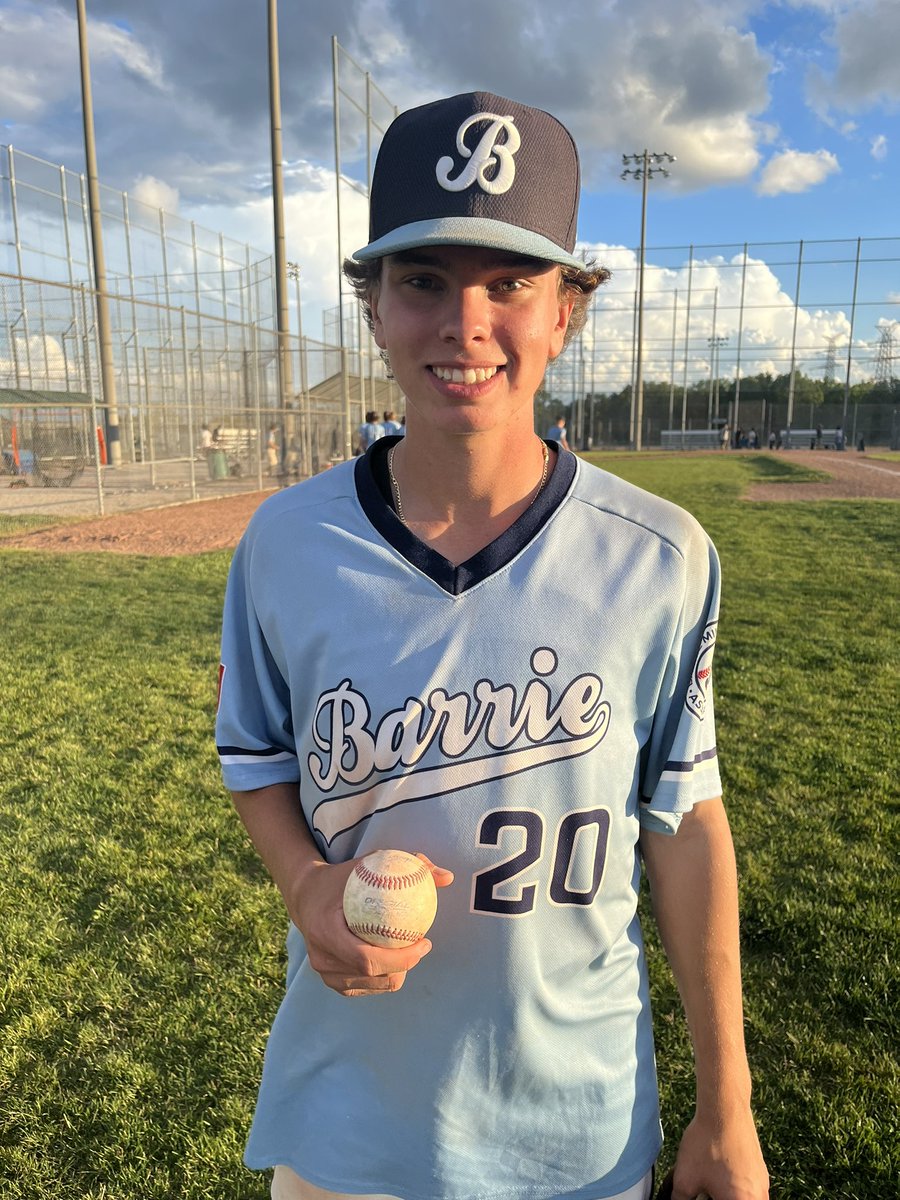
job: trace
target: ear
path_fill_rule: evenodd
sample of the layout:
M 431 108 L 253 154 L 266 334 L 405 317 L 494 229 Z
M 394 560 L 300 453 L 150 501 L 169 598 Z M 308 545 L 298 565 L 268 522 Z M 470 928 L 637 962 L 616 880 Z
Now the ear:
M 373 339 L 380 350 L 387 350 L 383 323 L 380 318 L 379 313 L 379 307 L 380 289 L 377 287 L 373 287 L 367 299 L 372 319 L 373 327 Z
M 558 302 L 557 321 L 551 333 L 549 359 L 553 360 L 559 356 L 565 345 L 566 334 L 575 303 L 575 298 L 567 298 Z

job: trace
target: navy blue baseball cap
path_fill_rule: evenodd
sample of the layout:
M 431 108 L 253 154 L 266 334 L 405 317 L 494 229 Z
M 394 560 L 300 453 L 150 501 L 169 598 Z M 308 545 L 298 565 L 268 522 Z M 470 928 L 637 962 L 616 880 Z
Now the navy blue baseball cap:
M 434 102 L 401 113 L 386 130 L 377 157 L 371 185 L 369 243 L 352 255 L 357 261 L 367 261 L 405 250 L 431 245 L 462 245 L 497 249 L 581 269 L 584 261 L 574 256 L 580 177 L 577 148 L 568 130 L 549 113 L 487 92 L 471 92 Z

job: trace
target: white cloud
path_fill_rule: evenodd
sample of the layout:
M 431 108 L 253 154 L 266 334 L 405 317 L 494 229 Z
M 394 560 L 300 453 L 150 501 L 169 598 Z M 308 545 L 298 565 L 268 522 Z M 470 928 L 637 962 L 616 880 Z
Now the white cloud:
M 43 112 L 68 94 L 71 86 L 71 62 L 77 63 L 77 45 L 73 52 L 64 30 L 66 25 L 75 26 L 67 17 L 56 20 L 33 11 L 12 9 L 0 12 L 0 43 L 3 47 L 3 68 L 0 72 L 0 109 L 7 120 L 37 120 Z
M 322 339 L 322 312 L 338 304 L 338 260 L 334 172 L 307 164 L 293 163 L 291 173 L 295 180 L 302 179 L 304 184 L 285 198 L 286 257 L 300 265 L 303 331 L 306 338 Z M 236 205 L 188 205 L 182 215 L 211 230 L 220 231 L 230 238 L 257 248 L 266 248 L 272 245 L 273 214 L 271 198 L 265 195 Z M 367 204 L 365 198 L 351 188 L 344 186 L 341 195 L 342 229 L 342 251 L 346 257 L 367 242 Z M 293 284 L 289 288 L 290 307 L 295 310 L 295 290 Z
M 830 175 L 840 170 L 839 162 L 833 153 L 823 149 L 815 152 L 804 152 L 793 150 L 784 151 L 772 157 L 764 167 L 755 190 L 761 195 L 773 196 L 783 193 L 800 193 L 820 184 Z
M 139 176 L 129 191 L 129 196 L 141 203 L 155 209 L 162 209 L 168 213 L 174 214 L 178 213 L 179 194 L 177 189 L 150 175 Z
M 655 265 L 651 260 L 645 266 L 644 349 L 645 378 L 682 383 L 686 369 L 688 382 L 710 376 L 710 337 L 726 338 L 719 352 L 719 377 L 735 378 L 739 333 L 741 349 L 740 371 L 743 377 L 764 372 L 784 375 L 790 368 L 792 343 L 796 324 L 796 367 L 804 373 L 820 379 L 829 340 L 835 338 L 839 354 L 846 352 L 851 327 L 848 313 L 840 309 L 797 306 L 771 267 L 763 261 L 741 253 L 731 256 L 697 257 L 676 267 Z M 602 244 L 587 245 L 588 254 L 611 268 L 614 278 L 597 293 L 597 316 L 588 320 L 584 336 L 589 385 L 600 391 L 618 390 L 631 380 L 637 257 L 632 249 Z M 855 378 L 866 377 L 871 347 L 857 335 L 853 343 L 863 351 L 854 362 Z M 686 319 L 690 294 L 690 334 L 686 344 Z M 561 360 L 559 371 L 564 374 L 567 369 Z
M 817 66 L 810 71 L 807 81 L 808 94 L 813 108 L 821 115 L 831 107 L 843 110 L 858 111 L 878 105 L 894 110 L 900 101 L 900 58 L 896 49 L 900 39 L 900 5 L 894 0 L 852 0 L 837 7 L 832 41 L 837 51 L 837 64 L 833 72 L 828 72 Z
M 880 134 L 872 138 L 870 150 L 871 157 L 881 162 L 887 158 L 888 150 L 888 141 L 885 135 Z
M 402 103 L 414 83 L 419 101 L 490 82 L 491 89 L 557 113 L 571 129 L 581 150 L 586 186 L 613 178 L 620 153 L 648 149 L 676 154 L 680 163 L 670 187 L 682 191 L 717 183 L 732 183 L 748 179 L 759 165 L 760 148 L 773 134 L 762 118 L 770 103 L 768 80 L 775 64 L 746 27 L 748 4 L 714 0 L 616 0 L 574 0 L 562 8 L 529 0 L 515 6 L 515 30 L 510 30 L 512 7 L 507 1 L 487 0 L 471 7 L 471 21 L 460 20 L 460 5 L 422 6 L 393 4 L 389 9 L 394 39 L 407 50 L 378 66 L 379 85 Z M 497 52 L 515 40 L 515 54 Z
M 98 63 L 106 59 L 123 66 L 126 70 L 161 91 L 165 86 L 162 64 L 158 56 L 142 45 L 128 32 L 115 25 L 92 21 L 88 29 L 89 45 L 92 59 Z
M 69 14 L 53 9 L 42 12 L 31 6 L 0 9 L 0 44 L 3 48 L 3 68 L 0 72 L 0 111 L 6 119 L 35 121 L 65 99 L 76 94 L 79 82 L 77 22 Z M 89 20 L 88 38 L 93 74 L 107 66 L 117 66 L 158 89 L 164 87 L 162 63 L 129 32 L 92 15 Z

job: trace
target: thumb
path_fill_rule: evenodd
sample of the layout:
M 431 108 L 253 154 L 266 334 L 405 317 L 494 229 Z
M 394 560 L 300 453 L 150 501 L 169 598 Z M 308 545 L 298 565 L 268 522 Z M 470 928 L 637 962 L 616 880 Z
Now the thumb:
M 454 873 L 450 870 L 436 866 L 425 854 L 420 852 L 415 855 L 432 871 L 435 884 L 438 888 L 449 886 L 454 880 Z

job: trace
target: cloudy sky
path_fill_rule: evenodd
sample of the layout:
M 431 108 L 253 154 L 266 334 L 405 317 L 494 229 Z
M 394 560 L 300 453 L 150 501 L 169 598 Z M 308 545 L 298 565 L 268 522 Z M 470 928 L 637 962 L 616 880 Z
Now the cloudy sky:
M 281 0 L 280 23 L 288 256 L 303 266 L 305 322 L 335 300 L 335 223 L 331 35 L 399 109 L 461 90 L 482 87 L 551 110 L 572 129 L 581 149 L 585 190 L 578 237 L 590 246 L 633 247 L 639 241 L 640 185 L 621 181 L 621 153 L 648 149 L 676 155 L 670 178 L 653 180 L 648 228 L 648 262 L 663 262 L 662 247 L 900 236 L 897 198 L 900 193 L 900 3 L 896 0 L 570 0 L 562 5 L 520 0 L 328 0 Z M 99 165 L 101 181 L 268 251 L 270 243 L 266 0 L 87 0 Z M 83 171 L 75 0 L 0 0 L 0 142 Z M 349 191 L 345 203 L 345 250 L 365 242 L 364 201 Z M 343 151 L 348 172 L 357 171 L 362 126 L 347 120 Z M 345 86 L 363 95 L 345 58 Z

